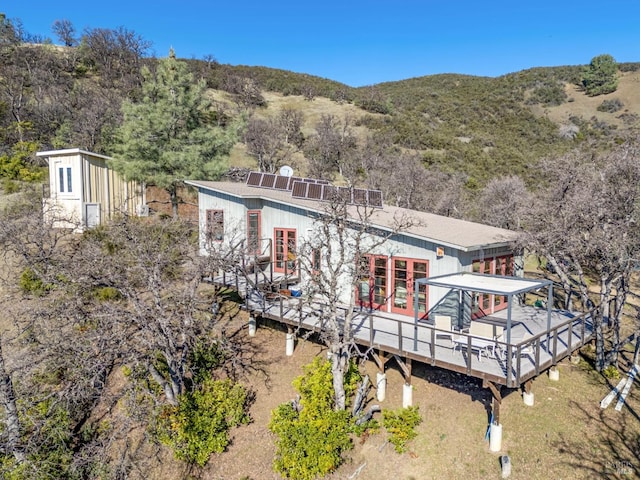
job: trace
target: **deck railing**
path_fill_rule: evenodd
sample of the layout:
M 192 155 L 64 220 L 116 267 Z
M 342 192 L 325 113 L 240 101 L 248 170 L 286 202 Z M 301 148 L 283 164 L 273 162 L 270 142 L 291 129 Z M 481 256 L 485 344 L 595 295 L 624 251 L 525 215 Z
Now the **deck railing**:
M 595 309 L 557 324 L 546 330 L 515 343 L 510 343 L 500 340 L 493 340 L 494 357 L 481 361 L 474 339 L 487 341 L 487 338 L 477 337 L 464 332 L 437 329 L 431 324 L 409 318 L 401 319 L 376 310 L 360 309 L 353 307 L 340 306 L 343 322 L 351 308 L 354 341 L 359 344 L 420 361 L 476 377 L 487 379 L 515 388 L 570 355 L 592 338 L 592 321 Z M 297 328 L 322 332 L 324 328 L 323 321 L 325 314 L 331 307 L 320 302 L 310 302 L 309 299 L 288 297 L 280 295 L 268 299 L 262 294 L 259 302 L 250 302 L 249 295 L 245 295 L 245 308 Z M 455 347 L 437 341 L 437 336 L 458 336 L 459 349 L 463 353 L 461 362 L 445 352 Z M 500 364 L 499 375 L 486 367 L 491 360 Z M 238 275 L 234 275 L 234 286 L 239 293 L 242 287 Z M 528 368 L 523 368 L 522 360 L 526 357 L 529 363 Z

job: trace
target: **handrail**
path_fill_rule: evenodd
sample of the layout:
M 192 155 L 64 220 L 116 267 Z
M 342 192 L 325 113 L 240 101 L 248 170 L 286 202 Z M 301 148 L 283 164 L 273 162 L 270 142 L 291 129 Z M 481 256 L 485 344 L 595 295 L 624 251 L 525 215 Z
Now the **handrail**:
M 568 319 L 546 330 L 515 343 L 494 339 L 495 347 L 504 354 L 506 385 L 510 387 L 517 386 L 530 377 L 532 371 L 522 372 L 522 353 L 525 348 L 533 347 L 534 371 L 536 376 L 548 366 L 554 365 L 560 360 L 585 344 L 592 334 L 587 332 L 587 319 L 592 318 L 598 306 L 589 311 Z M 482 373 L 478 370 L 474 370 L 472 350 L 472 338 L 487 340 L 487 338 L 468 334 L 464 332 L 439 329 L 432 325 L 409 318 L 403 319 L 385 316 L 384 312 L 369 309 L 357 311 L 358 306 L 341 305 L 337 307 L 343 311 L 343 318 L 346 318 L 348 310 L 352 311 L 355 319 L 363 319 L 361 326 L 368 329 L 368 342 L 370 347 L 376 345 L 377 334 L 382 333 L 395 335 L 397 344 L 393 345 L 386 343 L 377 345 L 395 349 L 400 355 L 417 354 L 434 365 L 438 359 L 436 353 L 436 337 L 441 334 L 466 337 L 466 370 L 468 375 L 474 371 Z M 305 310 L 303 298 L 299 298 L 294 306 L 295 314 L 294 319 L 300 329 L 307 327 L 316 330 L 323 330 L 322 323 L 305 324 L 305 320 L 330 304 L 314 301 L 313 308 Z M 567 337 L 567 351 L 560 357 L 558 342 L 562 341 L 560 336 L 566 330 Z M 284 298 L 279 296 L 279 317 L 286 320 L 285 314 L 292 309 L 290 307 L 285 313 Z M 545 366 L 541 362 L 541 354 L 544 350 L 550 358 L 545 360 Z M 385 320 L 387 328 L 381 328 L 376 319 Z M 268 309 L 267 303 L 276 303 L 263 301 L 261 307 L 265 313 Z M 420 349 L 419 344 L 428 348 Z M 573 339 L 577 334 L 578 340 Z

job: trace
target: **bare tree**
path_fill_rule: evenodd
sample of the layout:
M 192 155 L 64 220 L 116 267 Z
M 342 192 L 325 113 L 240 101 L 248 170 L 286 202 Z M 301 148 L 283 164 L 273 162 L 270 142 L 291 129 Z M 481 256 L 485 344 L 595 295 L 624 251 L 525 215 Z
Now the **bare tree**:
M 254 116 L 248 122 L 244 135 L 244 141 L 250 154 L 256 158 L 259 171 L 274 173 L 281 166 L 289 162 L 294 152 L 298 149 L 302 142 L 301 137 L 302 114 L 296 111 L 284 109 L 277 116 L 268 118 L 263 120 Z
M 640 240 L 639 219 L 640 192 L 637 187 L 640 181 L 639 147 L 636 143 L 627 142 L 604 154 L 598 154 L 593 150 L 579 150 L 548 162 L 543 167 L 548 187 L 539 193 L 526 219 L 525 245 L 546 259 L 560 279 L 566 294 L 565 307 L 570 309 L 574 295 L 579 297 L 583 306 L 589 308 L 598 305 L 593 317 L 596 341 L 596 367 L 600 372 L 609 361 L 616 361 L 619 348 L 619 323 L 632 269 L 638 264 Z M 607 359 L 603 326 L 606 321 L 612 328 L 613 336 L 610 354 Z M 614 313 L 610 311 L 610 302 L 616 294 L 618 307 Z M 597 284 L 595 293 L 590 290 L 591 279 Z
M 353 120 L 348 116 L 341 120 L 333 115 L 323 115 L 316 127 L 316 133 L 308 142 L 305 152 L 309 160 L 309 172 L 311 176 L 318 178 L 329 178 L 333 172 L 337 172 L 341 175 L 346 172 L 350 165 L 355 159 L 355 150 L 357 146 L 357 140 L 352 126 Z
M 55 20 L 52 26 L 52 30 L 54 34 L 63 45 L 67 47 L 72 47 L 76 46 L 78 42 L 76 36 L 76 30 L 71 21 L 66 19 L 60 20 Z
M 150 42 L 145 40 L 139 35 L 134 32 L 123 27 L 115 29 L 106 29 L 102 28 L 88 29 L 83 32 L 81 45 L 82 57 L 84 64 L 98 72 L 101 84 L 108 88 L 117 87 L 128 93 L 139 88 L 142 80 L 141 70 L 142 60 L 151 46 Z
M 351 359 L 357 350 L 354 340 L 354 319 L 357 311 L 354 292 L 362 275 L 363 261 L 366 255 L 374 252 L 382 246 L 395 234 L 412 224 L 408 218 L 396 218 L 393 226 L 387 229 L 376 228 L 373 222 L 376 217 L 376 208 L 350 205 L 337 195 L 317 218 L 313 231 L 301 249 L 300 256 L 301 268 L 308 280 L 304 287 L 311 302 L 320 302 L 323 306 L 319 315 L 322 331 L 322 338 L 329 350 L 331 357 L 335 405 L 337 410 L 344 410 L 346 401 L 344 386 L 344 377 Z M 346 297 L 350 299 L 346 305 L 340 300 Z
M 519 230 L 522 223 L 522 218 L 525 213 L 526 209 L 530 206 L 531 196 L 523 180 L 517 176 L 506 176 L 508 177 L 495 178 L 491 180 L 481 192 L 478 201 L 478 206 L 479 214 L 484 222 L 497 227 L 515 230 Z

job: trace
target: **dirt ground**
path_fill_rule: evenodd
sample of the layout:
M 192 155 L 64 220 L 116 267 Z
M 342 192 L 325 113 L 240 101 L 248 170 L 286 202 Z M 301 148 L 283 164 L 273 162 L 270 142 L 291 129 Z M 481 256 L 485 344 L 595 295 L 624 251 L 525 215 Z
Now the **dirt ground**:
M 511 479 L 546 479 L 635 478 L 640 470 L 640 424 L 637 413 L 640 407 L 637 385 L 632 390 L 627 404 L 621 412 L 614 411 L 614 405 L 603 411 L 598 405 L 610 388 L 583 360 L 577 365 L 567 361 L 559 365 L 560 380 L 554 383 L 544 373 L 533 382 L 535 406 L 524 406 L 519 390 L 503 390 L 504 399 L 502 404 L 503 446 L 501 453 L 491 453 L 485 436 L 488 420 L 489 392 L 474 379 L 413 362 L 413 399 L 424 419 L 418 430 L 419 435 L 411 444 L 409 453 L 398 455 L 382 433 L 370 436 L 363 443 L 357 439 L 346 463 L 327 479 L 334 480 L 343 479 L 374 480 L 471 479 L 501 478 L 500 455 L 509 455 L 512 467 Z M 251 408 L 252 423 L 232 432 L 233 439 L 228 451 L 213 457 L 200 478 L 208 480 L 268 480 L 281 478 L 271 467 L 275 450 L 275 438 L 267 428 L 271 412 L 278 404 L 291 400 L 296 395 L 291 382 L 316 355 L 325 355 L 322 345 L 306 340 L 298 340 L 292 357 L 285 356 L 285 332 L 277 326 L 259 325 L 256 337 L 248 338 L 246 325 L 242 325 L 241 334 L 252 347 L 256 369 L 242 381 L 254 390 L 256 398 Z M 387 410 L 401 407 L 403 378 L 393 360 L 387 363 L 387 398 L 380 405 Z M 365 368 L 375 379 L 376 367 L 370 362 Z M 158 478 L 169 478 L 159 472 Z

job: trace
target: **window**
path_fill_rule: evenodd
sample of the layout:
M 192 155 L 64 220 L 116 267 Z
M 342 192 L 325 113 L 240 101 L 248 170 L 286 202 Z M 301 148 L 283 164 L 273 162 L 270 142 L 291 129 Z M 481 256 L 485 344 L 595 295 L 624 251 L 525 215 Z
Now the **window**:
M 507 255 L 505 256 L 487 258 L 482 260 L 478 259 L 474 260 L 472 264 L 472 272 L 478 273 L 502 276 L 512 276 L 514 271 L 513 266 L 513 255 Z M 473 297 L 472 308 L 472 314 L 477 317 L 480 317 L 503 309 L 507 307 L 507 297 L 502 295 L 484 294 L 475 293 Z
M 73 193 L 72 180 L 72 171 L 71 167 L 58 167 L 58 171 L 59 191 L 61 193 Z
M 222 210 L 215 210 L 206 210 L 206 241 L 210 242 L 214 241 L 219 242 L 223 241 L 224 237 L 224 215 Z
M 248 252 L 254 254 L 260 254 L 261 244 L 260 245 L 261 231 L 261 211 L 248 211 L 247 216 L 247 244 Z

